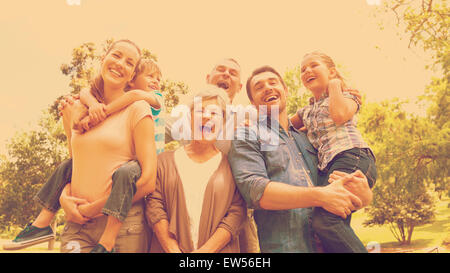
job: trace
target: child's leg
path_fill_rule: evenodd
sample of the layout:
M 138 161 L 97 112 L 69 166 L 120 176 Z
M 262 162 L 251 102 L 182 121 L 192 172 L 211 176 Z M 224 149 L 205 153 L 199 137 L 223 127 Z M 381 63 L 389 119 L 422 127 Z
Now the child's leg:
M 67 159 L 62 162 L 56 169 L 34 198 L 37 202 L 41 204 L 46 210 L 55 214 L 59 210 L 60 206 L 59 199 L 63 189 L 71 180 L 72 172 L 72 159 Z
M 67 183 L 71 181 L 72 169 L 72 159 L 67 159 L 60 164 L 56 169 L 48 180 L 43 186 L 34 199 L 43 206 L 43 208 L 33 223 L 29 224 L 13 239 L 11 243 L 7 243 L 3 245 L 3 248 L 7 250 L 15 250 L 30 246 L 37 243 L 54 238 L 53 231 L 50 226 L 52 220 L 60 207 L 59 200 L 62 191 Z
M 314 209 L 312 221 L 312 225 L 314 230 L 317 234 L 321 241 L 324 249 L 327 252 L 354 253 L 367 252 L 367 250 L 354 232 L 350 225 L 351 214 L 345 220 L 319 207 Z M 373 170 L 375 170 L 373 159 L 368 156 L 364 150 L 356 148 L 338 154 L 328 166 L 327 181 L 329 176 L 333 171 L 337 170 L 348 173 L 352 173 L 358 169 L 362 171 L 367 177 L 371 186 L 372 186 L 374 182 L 373 178 L 376 178 L 376 171 L 373 175 Z
M 108 219 L 105 229 L 98 243 L 102 245 L 109 251 L 113 248 L 118 234 L 123 222 L 127 216 L 132 204 L 133 197 L 136 192 L 136 183 L 141 174 L 141 169 L 137 161 L 133 160 L 120 167 L 112 176 L 112 186 L 111 193 L 105 205 L 102 210 L 102 213 L 108 215 Z

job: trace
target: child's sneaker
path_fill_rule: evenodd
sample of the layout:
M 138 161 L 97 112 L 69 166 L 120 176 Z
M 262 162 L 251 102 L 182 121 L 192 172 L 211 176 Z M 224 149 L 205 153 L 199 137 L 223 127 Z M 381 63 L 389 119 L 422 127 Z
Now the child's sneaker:
M 115 252 L 114 248 L 110 251 L 106 250 L 106 249 L 103 245 L 99 244 L 98 244 L 89 252 L 92 253 L 113 253 Z
M 31 225 L 30 223 L 21 231 L 11 243 L 7 243 L 3 245 L 3 250 L 17 250 L 48 241 L 55 239 L 55 236 L 50 226 L 45 227 L 43 228 L 39 228 Z

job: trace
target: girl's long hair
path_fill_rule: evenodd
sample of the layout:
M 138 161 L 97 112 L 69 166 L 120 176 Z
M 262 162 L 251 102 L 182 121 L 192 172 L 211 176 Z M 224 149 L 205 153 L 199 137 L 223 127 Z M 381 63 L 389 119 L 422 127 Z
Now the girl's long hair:
M 104 82 L 101 73 L 99 73 L 91 80 L 90 87 L 90 91 L 91 93 L 99 102 L 104 103 L 105 99 L 104 98 Z M 121 42 L 125 42 L 130 44 L 134 46 L 137 50 L 139 54 L 139 59 L 136 65 L 135 66 L 135 71 L 139 64 L 141 55 L 141 51 L 139 47 L 133 42 L 130 40 L 126 39 L 122 39 L 117 41 L 113 42 L 106 52 L 105 56 L 109 54 L 109 52 L 113 49 L 115 45 Z
M 304 55 L 303 59 L 304 58 L 310 55 L 318 56 L 330 70 L 330 68 L 335 68 L 337 78 L 339 78 L 342 82 L 343 87 L 346 87 L 345 81 L 344 79 L 337 69 L 335 64 L 331 57 L 322 52 L 318 51 L 315 51 Z

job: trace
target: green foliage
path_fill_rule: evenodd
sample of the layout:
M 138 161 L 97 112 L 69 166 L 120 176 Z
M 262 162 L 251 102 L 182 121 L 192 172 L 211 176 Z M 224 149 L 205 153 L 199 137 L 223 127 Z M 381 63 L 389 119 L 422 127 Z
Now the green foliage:
M 45 112 L 40 121 L 37 129 L 24 132 L 18 132 L 9 142 L 7 146 L 8 150 L 8 154 L 1 159 L 0 166 L 0 197 L 0 227 L 15 225 L 23 226 L 35 217 L 41 208 L 33 200 L 33 198 L 54 169 L 61 161 L 67 157 L 67 150 L 65 144 L 66 138 L 61 124 L 55 121 L 49 113 Z
M 287 106 L 287 112 L 289 116 L 296 114 L 297 110 L 307 105 L 308 99 L 312 96 L 310 92 L 304 88 L 303 89 L 301 78 L 301 71 L 300 64 L 292 69 L 288 69 L 284 74 L 283 79 L 286 84 L 288 89 Z
M 450 61 L 448 31 L 450 24 L 449 10 L 446 1 L 436 0 L 388 0 L 384 2 L 383 12 L 392 12 L 397 20 L 397 26 L 405 32 L 409 39 L 409 46 L 420 47 L 425 51 L 431 53 L 433 60 L 430 67 L 442 70 L 442 78 L 434 78 L 428 86 L 423 96 L 419 98 L 420 102 L 428 105 L 427 118 L 419 117 L 406 114 L 402 109 L 403 102 L 396 100 L 386 101 L 379 104 L 369 104 L 362 108 L 359 126 L 364 136 L 375 152 L 377 159 L 377 167 L 379 175 L 378 182 L 374 189 L 374 202 L 367 210 L 370 216 L 364 225 L 378 225 L 389 224 L 394 235 L 401 243 L 409 244 L 415 226 L 421 225 L 432 221 L 434 214 L 434 189 L 441 195 L 445 193 L 450 194 L 449 173 L 450 130 L 449 67 Z
M 161 92 L 164 96 L 165 110 L 169 114 L 173 108 L 174 107 L 179 104 L 179 95 L 183 95 L 188 93 L 190 91 L 189 90 L 188 86 L 184 83 L 180 81 L 176 82 L 167 79 L 162 81 L 161 86 Z
M 409 38 L 409 46 L 419 46 L 432 53 L 433 61 L 433 66 L 439 66 L 446 71 L 447 75 L 450 62 L 449 53 L 450 49 L 448 31 L 450 28 L 450 10 L 446 0 L 386 0 L 383 7 L 384 12 L 392 12 L 395 16 L 397 20 L 397 27 L 402 28 Z
M 408 115 L 402 108 L 403 102 L 396 99 L 379 103 L 369 103 L 362 108 L 359 120 L 359 127 L 366 140 L 373 150 L 377 158 L 378 181 L 374 189 L 374 200 L 371 206 L 367 208 L 369 218 L 364 225 L 378 225 L 389 224 L 394 235 L 401 243 L 409 244 L 415 226 L 421 225 L 430 222 L 434 216 L 434 189 L 439 191 L 448 190 L 448 183 L 449 169 L 444 167 L 449 163 L 450 142 L 448 142 L 449 136 L 442 133 L 430 119 Z

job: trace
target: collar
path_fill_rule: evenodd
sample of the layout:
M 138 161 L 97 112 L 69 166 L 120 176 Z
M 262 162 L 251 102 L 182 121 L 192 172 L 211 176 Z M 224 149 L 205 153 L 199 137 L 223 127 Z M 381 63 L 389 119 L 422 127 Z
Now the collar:
M 309 99 L 309 104 L 312 105 L 315 103 L 316 103 L 329 97 L 328 93 L 326 92 L 324 92 L 319 98 L 317 101 L 314 96 Z

